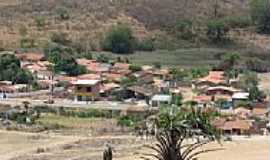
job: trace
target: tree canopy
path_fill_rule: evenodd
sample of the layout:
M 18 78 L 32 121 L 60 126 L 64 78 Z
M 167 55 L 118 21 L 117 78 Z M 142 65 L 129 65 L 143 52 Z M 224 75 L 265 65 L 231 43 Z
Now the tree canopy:
M 14 55 L 8 54 L 2 54 L 4 55 L 0 55 L 0 80 L 3 81 L 12 81 L 12 83 L 21 84 L 26 84 L 30 83 L 33 79 L 33 78 L 32 74 L 28 71 L 21 68 L 20 65 L 21 65 L 19 59 L 17 59 Z
M 75 58 L 70 54 L 66 52 L 60 48 L 55 48 L 55 49 L 51 51 L 51 52 L 46 55 L 48 55 L 47 59 L 52 63 L 54 64 L 53 69 L 53 71 L 57 73 L 62 72 L 64 72 L 71 76 L 75 76 L 86 73 L 86 69 L 85 67 L 78 64 L 77 63 Z
M 135 48 L 136 42 L 135 38 L 130 28 L 125 25 L 116 25 L 111 28 L 111 30 L 106 33 L 104 41 L 102 42 L 102 46 L 104 50 L 113 52 L 114 53 L 122 54 L 133 53 Z

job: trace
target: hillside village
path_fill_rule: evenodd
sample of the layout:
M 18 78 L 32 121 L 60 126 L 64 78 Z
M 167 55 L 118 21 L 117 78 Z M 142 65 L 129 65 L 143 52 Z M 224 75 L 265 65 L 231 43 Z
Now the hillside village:
M 213 111 L 217 112 L 221 115 L 213 121 L 213 124 L 224 133 L 229 134 L 243 135 L 252 134 L 268 134 L 269 130 L 269 120 L 270 107 L 266 96 L 251 97 L 252 92 L 239 87 L 242 74 L 236 77 L 230 78 L 226 76 L 224 71 L 208 71 L 204 74 L 192 79 L 188 81 L 182 80 L 185 78 L 183 73 L 176 73 L 174 68 L 146 65 L 133 67 L 136 65 L 123 62 L 101 63 L 96 60 L 83 58 L 75 59 L 78 64 L 86 67 L 88 73 L 77 76 L 69 76 L 64 73 L 56 74 L 50 70 L 51 63 L 46 60 L 43 54 L 39 53 L 18 53 L 14 55 L 20 60 L 21 68 L 29 70 L 33 74 L 37 88 L 33 88 L 32 84 L 14 84 L 9 81 L 1 81 L 1 103 L 5 104 L 5 102 L 15 101 L 27 99 L 31 104 L 31 100 L 39 100 L 45 105 L 54 105 L 55 101 L 61 102 L 68 101 L 74 105 L 83 106 L 87 105 L 91 108 L 91 104 L 99 104 L 102 110 L 102 102 L 110 102 L 113 107 L 113 102 L 122 103 L 135 109 L 140 108 L 157 109 L 164 106 L 172 104 L 176 106 L 184 104 L 188 104 L 198 109 Z M 62 103 L 57 103 L 58 107 L 60 107 Z M 124 108 L 119 110 L 126 110 Z
M 164 1 L 148 0 L 104 0 L 100 1 L 84 0 L 2 0 L 0 4 L 0 149 L 0 160 L 142 160 L 211 160 L 268 160 L 270 141 L 270 66 L 269 62 L 270 22 L 270 0 L 200 0 L 168 0 Z

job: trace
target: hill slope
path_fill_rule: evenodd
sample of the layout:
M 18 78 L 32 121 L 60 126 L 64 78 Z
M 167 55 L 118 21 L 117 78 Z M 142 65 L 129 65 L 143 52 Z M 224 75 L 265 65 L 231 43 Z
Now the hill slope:
M 177 21 L 185 19 L 190 19 L 203 24 L 207 19 L 211 19 L 216 14 L 221 17 L 232 15 L 238 15 L 245 14 L 248 9 L 248 0 L 161 0 L 2 0 L 0 3 L 0 48 L 11 49 L 20 47 L 20 40 L 24 38 L 33 39 L 38 46 L 44 44 L 53 32 L 66 32 L 73 41 L 85 42 L 93 48 L 98 47 L 101 38 L 104 32 L 112 25 L 120 22 L 129 24 L 137 37 L 142 38 L 151 36 L 157 33 L 163 33 L 159 30 L 165 26 L 173 26 Z M 59 18 L 63 14 L 67 14 L 69 18 L 63 19 Z M 42 27 L 38 26 L 37 23 L 41 23 Z

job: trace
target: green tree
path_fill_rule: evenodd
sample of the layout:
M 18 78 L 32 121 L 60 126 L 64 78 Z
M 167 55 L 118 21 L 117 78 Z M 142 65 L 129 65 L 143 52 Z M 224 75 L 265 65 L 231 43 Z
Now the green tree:
M 133 85 L 138 81 L 136 77 L 132 76 L 128 77 L 124 77 L 122 78 L 121 79 L 120 83 L 122 87 L 123 86 L 125 88 Z
M 117 26 L 113 26 L 110 31 L 106 33 L 105 38 L 102 43 L 102 46 L 104 50 L 113 52 L 114 53 L 122 54 L 133 53 L 135 48 L 136 42 L 136 40 L 131 30 L 128 26 L 124 25 L 115 25 Z
M 62 8 L 58 8 L 57 11 L 58 16 L 60 20 L 68 20 L 70 17 L 70 15 L 67 8 L 61 7 Z
M 46 21 L 44 17 L 42 16 L 36 16 L 38 17 L 34 17 L 36 18 L 34 19 L 37 27 L 40 31 L 46 24 Z
M 148 38 L 149 39 L 145 39 L 141 41 L 138 41 L 136 45 L 136 49 L 140 51 L 154 51 L 155 49 L 154 43 L 153 40 Z
M 49 53 L 48 60 L 52 63 L 54 63 L 53 68 L 53 70 L 55 73 L 64 72 L 71 76 L 75 76 L 86 73 L 87 71 L 85 67 L 78 64 L 77 63 L 75 58 L 71 55 L 67 53 L 54 50 L 53 52 Z
M 224 22 L 220 20 L 212 20 L 208 22 L 207 27 L 208 28 L 207 31 L 207 35 L 210 40 L 214 43 L 218 43 L 223 42 L 226 40 L 226 36 L 229 30 L 226 26 Z
M 189 20 L 180 20 L 182 21 L 177 21 L 177 22 L 174 29 L 176 33 L 177 38 L 187 40 L 192 40 L 194 38 L 195 34 L 193 32 L 193 22 Z
M 260 33 L 264 33 L 269 34 L 270 32 L 270 1 L 268 0 L 252 0 L 250 4 L 251 10 L 251 14 L 253 22 L 257 25 L 257 28 Z
M 99 54 L 96 59 L 98 61 L 96 62 L 104 63 L 108 63 L 110 59 L 109 58 L 109 57 L 104 54 Z
M 210 69 L 208 68 L 210 67 L 201 67 L 199 68 L 192 68 L 190 72 L 192 78 L 194 79 L 206 76 L 207 75 L 208 75 Z
M 57 32 L 55 33 L 53 33 L 51 37 L 51 41 L 62 45 L 67 46 L 71 44 L 71 42 L 68 38 L 68 34 L 67 33 Z
M 238 66 L 240 59 L 241 61 L 241 58 L 239 54 L 235 52 L 231 52 L 233 53 L 226 53 L 225 56 L 223 56 L 221 61 L 217 68 L 219 70 L 224 70 L 225 72 L 226 77 L 230 79 L 233 78 L 237 78 L 238 76 L 239 70 L 237 68 L 237 64 Z
M 1 81 L 5 80 L 8 81 L 12 81 L 12 83 L 27 84 L 33 81 L 33 77 L 31 73 L 28 71 L 21 68 L 20 67 L 20 61 L 14 55 L 8 54 L 4 54 L 0 55 L 0 79 Z
M 240 78 L 239 85 L 241 88 L 247 92 L 249 92 L 249 99 L 252 101 L 260 101 L 264 99 L 265 98 L 265 94 L 261 91 L 260 91 L 258 87 L 259 81 L 259 79 L 256 73 L 254 72 L 245 72 Z
M 233 52 L 231 53 L 224 54 L 226 55 L 224 56 L 223 61 L 228 63 L 231 68 L 232 66 L 232 68 L 236 66 L 234 65 L 237 65 L 240 59 L 240 57 L 239 53 Z
M 172 74 L 172 79 L 175 81 L 183 81 L 189 77 L 189 72 L 187 70 L 175 68 L 172 68 L 170 71 L 171 76 Z
M 140 65 L 132 64 L 129 66 L 129 70 L 131 70 L 133 72 L 141 71 L 142 69 L 142 67 Z

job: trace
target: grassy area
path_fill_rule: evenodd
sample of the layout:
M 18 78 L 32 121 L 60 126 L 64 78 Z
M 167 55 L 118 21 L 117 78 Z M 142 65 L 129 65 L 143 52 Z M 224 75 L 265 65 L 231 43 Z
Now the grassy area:
M 120 56 L 124 58 L 128 58 L 131 62 L 138 64 L 152 64 L 156 62 L 160 62 L 162 65 L 171 66 L 193 67 L 197 67 L 213 65 L 217 63 L 219 61 L 218 60 L 215 56 L 222 53 L 226 52 L 226 50 L 213 48 L 194 48 L 190 49 L 182 49 L 170 51 L 160 50 L 152 52 L 137 52 L 133 54 L 125 55 L 119 55 L 106 52 L 102 52 L 111 58 L 115 59 L 115 58 Z M 99 54 L 101 53 L 95 53 L 95 55 Z
M 220 60 L 219 58 L 226 53 L 231 52 L 236 52 L 240 54 L 242 61 L 244 61 L 249 58 L 259 58 L 262 60 L 266 61 L 270 60 L 269 54 L 265 51 L 255 47 L 248 48 L 244 46 L 238 45 L 240 46 L 229 46 L 226 48 L 215 48 L 217 47 L 209 48 L 192 48 L 172 50 L 159 50 L 152 52 L 137 52 L 133 54 L 123 55 L 115 54 L 108 52 L 93 52 L 94 57 L 100 54 L 104 54 L 112 59 L 116 59 L 117 57 L 128 58 L 132 63 L 141 64 L 151 65 L 159 61 L 162 65 L 169 66 L 176 66 L 188 68 L 195 67 L 199 67 L 212 66 L 218 63 Z
M 59 128 L 89 128 L 90 124 L 94 123 L 96 121 L 101 119 L 93 118 L 80 118 L 74 117 L 60 116 L 53 114 L 44 114 L 36 122 L 46 126 L 59 126 Z
M 60 116 L 53 114 L 43 114 L 36 122 L 44 126 L 49 130 L 57 130 L 64 134 L 72 135 L 75 134 L 83 135 L 91 133 L 92 135 L 95 134 L 105 134 L 112 131 L 117 130 L 118 126 L 117 127 L 117 122 L 115 119 L 95 118 L 82 118 L 76 117 Z
M 123 55 L 119 55 L 107 52 L 103 52 L 103 53 L 113 59 L 120 56 L 124 58 L 128 58 L 131 62 L 139 64 L 152 64 L 156 62 L 159 62 L 164 65 L 171 66 L 181 66 L 185 67 L 200 66 L 205 65 L 203 66 L 217 64 L 218 60 L 214 58 L 215 54 L 224 52 L 223 50 L 215 49 L 178 49 L 180 50 L 170 51 L 160 50 L 152 52 L 137 52 L 133 54 Z M 99 53 L 94 53 L 97 54 L 101 54 Z

